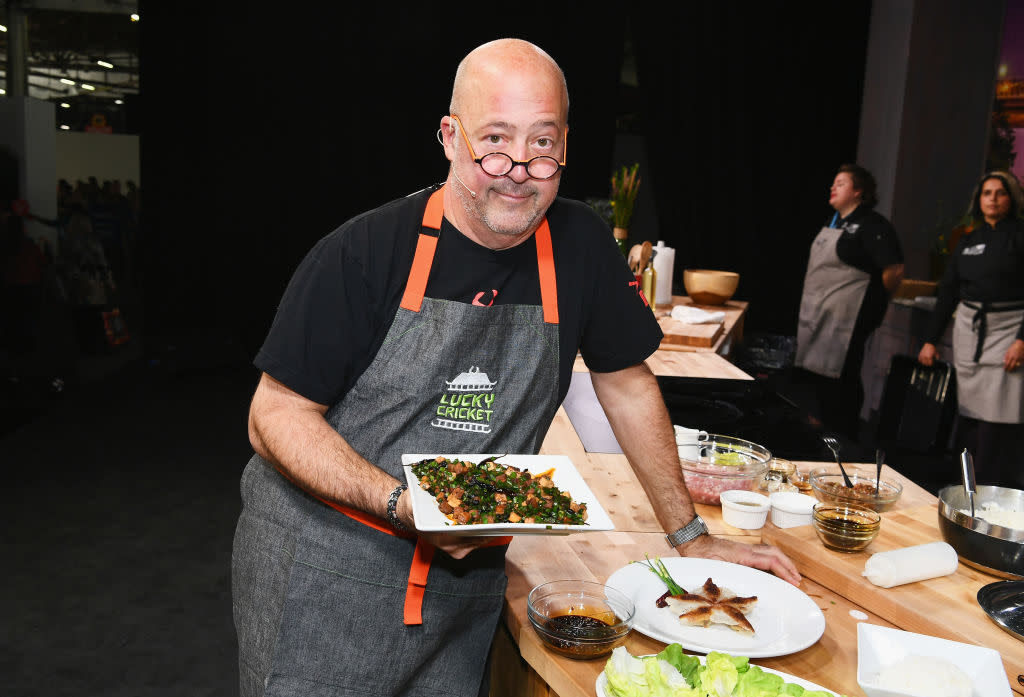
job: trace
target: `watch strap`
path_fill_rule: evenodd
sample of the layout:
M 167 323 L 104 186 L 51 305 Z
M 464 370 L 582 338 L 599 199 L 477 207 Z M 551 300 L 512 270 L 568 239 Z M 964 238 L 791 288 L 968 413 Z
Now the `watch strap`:
M 695 515 L 695 517 L 685 526 L 667 535 L 666 538 L 672 548 L 690 541 L 709 532 L 707 526 L 699 515 Z

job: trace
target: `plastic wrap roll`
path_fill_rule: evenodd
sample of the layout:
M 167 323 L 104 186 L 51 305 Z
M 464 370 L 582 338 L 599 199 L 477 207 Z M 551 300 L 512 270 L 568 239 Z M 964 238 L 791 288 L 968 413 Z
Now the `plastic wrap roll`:
M 886 588 L 951 574 L 956 571 L 958 564 L 958 556 L 953 547 L 944 542 L 934 542 L 925 544 L 873 554 L 866 562 L 862 575 L 875 585 Z

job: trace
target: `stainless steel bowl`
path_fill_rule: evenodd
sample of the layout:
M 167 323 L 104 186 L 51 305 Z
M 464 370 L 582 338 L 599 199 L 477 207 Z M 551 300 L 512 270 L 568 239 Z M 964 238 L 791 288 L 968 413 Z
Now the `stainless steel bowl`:
M 979 518 L 970 516 L 970 502 L 962 485 L 951 485 L 939 490 L 938 517 L 939 526 L 944 539 L 954 548 L 963 562 L 982 571 L 1007 579 L 1024 580 L 1024 530 L 1020 530 L 991 524 Z M 997 503 L 1000 507 L 1012 510 L 1024 510 L 1024 491 L 1011 488 L 981 485 L 977 487 L 975 498 L 976 510 L 986 503 Z

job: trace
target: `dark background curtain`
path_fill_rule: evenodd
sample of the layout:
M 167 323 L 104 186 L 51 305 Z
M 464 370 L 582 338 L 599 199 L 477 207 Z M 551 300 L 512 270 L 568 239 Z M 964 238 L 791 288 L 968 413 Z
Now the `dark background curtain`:
M 728 269 L 741 273 L 736 298 L 750 301 L 747 329 L 794 335 L 803 277 L 811 241 L 833 211 L 828 205 L 829 187 L 840 164 L 855 161 L 870 9 L 869 2 L 844 3 L 840 14 L 828 3 L 743 3 L 689 2 L 668 4 L 663 12 L 633 15 L 641 111 L 638 127 L 646 134 L 661 239 L 676 250 L 675 284 L 682 293 L 682 268 Z
M 443 179 L 448 167 L 434 135 L 447 108 L 456 64 L 471 48 L 490 39 L 513 35 L 533 41 L 552 54 L 566 73 L 571 98 L 569 163 L 560 192 L 578 199 L 607 196 L 619 128 L 639 132 L 645 142 L 660 239 L 677 248 L 677 290 L 685 267 L 728 268 L 743 274 L 737 298 L 752 300 L 749 327 L 793 333 L 807 248 L 827 215 L 827 190 L 837 166 L 855 155 L 869 4 L 851 3 L 841 26 L 826 18 L 827 8 L 773 4 L 769 10 L 745 3 L 690 2 L 660 7 L 548 3 L 536 11 L 509 12 L 448 5 L 426 9 L 387 5 L 276 6 L 274 13 L 262 14 L 241 3 L 153 3 L 144 3 L 141 55 L 142 258 L 146 337 L 158 343 L 183 327 L 227 331 L 253 355 L 270 325 L 277 302 L 293 270 L 315 241 L 354 215 Z M 635 49 L 639 89 L 627 90 L 619 83 L 627 27 Z

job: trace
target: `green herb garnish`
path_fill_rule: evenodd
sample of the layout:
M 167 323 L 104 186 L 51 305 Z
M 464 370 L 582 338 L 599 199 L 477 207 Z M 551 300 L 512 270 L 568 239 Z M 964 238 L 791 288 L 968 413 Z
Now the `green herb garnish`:
M 652 562 L 647 554 L 645 554 L 646 561 L 635 561 L 632 563 L 637 563 L 645 566 L 662 580 L 670 591 L 672 595 L 681 595 L 686 594 L 686 590 L 674 581 L 661 559 L 658 557 Z

